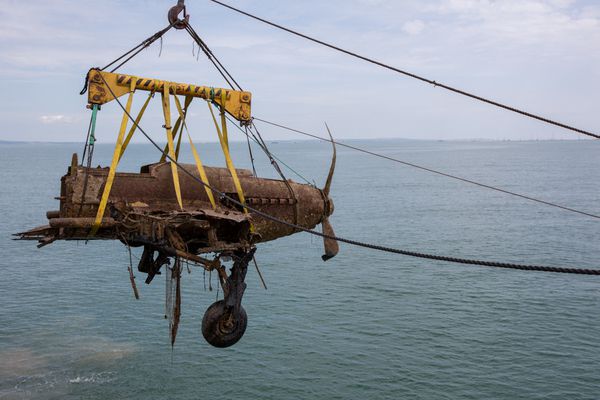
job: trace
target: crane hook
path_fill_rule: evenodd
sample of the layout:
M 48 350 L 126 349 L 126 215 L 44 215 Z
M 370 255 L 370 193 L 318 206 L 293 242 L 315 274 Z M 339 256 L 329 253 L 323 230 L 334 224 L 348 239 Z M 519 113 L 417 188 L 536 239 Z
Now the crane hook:
M 184 4 L 184 0 L 178 0 L 177 4 L 170 9 L 168 13 L 168 22 L 173 25 L 177 29 L 184 29 L 189 21 L 189 16 L 186 11 L 186 8 Z M 178 16 L 183 10 L 183 19 L 179 19 Z

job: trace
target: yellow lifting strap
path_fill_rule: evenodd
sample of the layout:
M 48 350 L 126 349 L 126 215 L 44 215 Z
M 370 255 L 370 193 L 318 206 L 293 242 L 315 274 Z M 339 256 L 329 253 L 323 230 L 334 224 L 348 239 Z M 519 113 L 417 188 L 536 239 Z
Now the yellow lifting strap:
M 89 235 L 91 237 L 95 235 L 100 227 L 105 210 L 116 172 L 116 169 L 120 159 L 125 132 L 129 118 L 133 96 L 135 89 L 134 79 L 133 78 L 130 87 L 130 91 L 125 110 L 122 119 L 119 132 L 116 143 L 111 164 L 103 192 L 95 220 Z
M 237 172 L 234 166 L 230 155 L 229 148 L 226 138 L 222 133 L 221 129 L 220 129 L 213 111 L 211 104 L 207 102 L 213 121 L 215 125 L 221 146 L 223 151 L 227 166 L 232 177 L 239 199 L 242 204 L 245 204 L 245 199 L 241 185 L 238 177 Z M 223 131 L 226 132 L 226 124 L 223 119 Z M 248 213 L 247 209 L 244 205 L 243 209 L 244 213 Z M 254 230 L 252 224 L 251 226 L 251 232 L 255 231 Z
M 178 160 L 181 142 L 183 131 L 183 126 L 182 121 L 185 122 L 185 117 L 187 114 L 187 109 L 193 98 L 192 96 L 186 96 L 186 101 L 184 107 L 184 113 L 182 118 L 181 114 L 177 119 L 173 128 L 174 136 L 173 134 L 174 140 L 177 138 L 177 144 L 175 148 L 175 160 Z M 160 162 L 166 162 L 166 155 L 168 152 L 168 144 L 166 144 L 163 150 L 161 157 Z
M 139 124 L 150 101 L 154 94 L 154 92 L 151 92 L 140 110 L 138 115 L 136 118 L 134 123 L 130 129 L 123 143 L 120 153 L 119 158 L 119 162 L 122 157 L 131 139 Z
M 168 151 L 169 157 L 173 160 L 176 160 L 171 124 L 170 97 L 170 83 L 165 81 L 162 96 L 162 101 L 166 132 L 168 143 Z M 171 162 L 171 168 L 175 193 L 180 209 L 183 209 L 180 185 L 179 180 L 177 166 L 172 160 Z
M 181 124 L 175 152 L 177 160 L 180 152 L 180 146 L 182 141 L 183 133 L 184 126 L 187 132 L 187 127 L 185 123 L 186 118 L 188 109 L 194 97 L 189 95 L 185 97 L 184 107 L 183 110 L 183 114 L 180 113 L 178 120 Z M 181 104 L 179 102 L 179 108 L 181 108 Z M 177 95 L 173 96 L 177 99 Z
M 186 96 L 185 104 L 185 109 L 182 109 L 181 104 L 177 96 L 174 94 L 175 103 L 177 107 L 180 117 L 183 122 L 182 124 L 186 131 L 190 144 L 191 149 L 195 160 L 196 166 L 202 182 L 204 183 L 204 188 L 206 192 L 212 206 L 216 211 L 216 204 L 212 190 L 208 187 L 209 181 L 207 175 L 200 158 L 195 146 L 193 142 L 185 121 L 185 114 L 193 98 L 190 96 Z M 182 135 L 181 133 L 180 139 Z
M 227 100 L 227 95 L 225 91 L 221 91 L 221 101 L 220 114 L 221 120 L 222 132 L 224 139 L 224 141 L 228 149 L 229 149 L 228 133 L 227 129 L 226 120 L 225 108 Z
M 174 135 L 173 136 L 174 138 L 178 137 L 178 134 L 181 133 L 182 129 L 181 123 L 181 119 L 182 118 L 178 117 L 173 128 Z M 160 159 L 161 163 L 166 161 L 168 152 L 168 143 L 164 145 L 163 152 Z M 177 146 L 175 151 L 176 157 L 175 159 L 177 160 L 178 153 L 177 149 L 179 148 Z M 179 140 L 178 143 L 179 145 Z
M 179 131 L 179 135 L 177 138 L 177 143 L 175 147 L 175 154 L 176 160 L 178 160 L 180 149 L 181 144 L 183 135 L 183 128 L 185 125 L 185 115 L 184 113 L 184 117 L 182 120 L 181 127 Z

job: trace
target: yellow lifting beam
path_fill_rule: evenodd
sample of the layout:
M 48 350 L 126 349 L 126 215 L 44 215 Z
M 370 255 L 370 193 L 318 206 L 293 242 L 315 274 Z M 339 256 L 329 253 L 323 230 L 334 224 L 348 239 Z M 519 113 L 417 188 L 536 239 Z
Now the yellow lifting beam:
M 130 92 L 133 84 L 134 90 L 143 90 L 160 93 L 164 93 L 165 82 L 170 89 L 171 94 L 202 98 L 216 103 L 235 119 L 248 124 L 251 120 L 251 93 L 249 92 L 195 85 L 183 83 L 178 83 L 155 79 L 137 77 L 129 75 L 106 72 L 91 68 L 88 75 L 88 102 L 92 105 L 96 104 L 101 105 L 116 99 L 113 95 L 120 97 Z

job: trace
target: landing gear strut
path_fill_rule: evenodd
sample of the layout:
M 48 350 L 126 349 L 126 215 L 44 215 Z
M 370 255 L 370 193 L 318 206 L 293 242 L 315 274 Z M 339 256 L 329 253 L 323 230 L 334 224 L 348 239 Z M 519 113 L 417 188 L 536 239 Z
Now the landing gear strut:
M 202 322 L 202 333 L 207 342 L 213 346 L 223 348 L 231 346 L 240 340 L 246 330 L 247 322 L 247 314 L 241 304 L 242 297 L 246 288 L 246 284 L 244 281 L 247 271 L 248 264 L 253 258 L 254 253 L 256 249 L 254 248 L 249 251 L 238 251 L 233 254 L 234 262 L 230 275 L 224 279 L 221 279 L 224 295 L 224 299 L 213 303 L 205 312 Z

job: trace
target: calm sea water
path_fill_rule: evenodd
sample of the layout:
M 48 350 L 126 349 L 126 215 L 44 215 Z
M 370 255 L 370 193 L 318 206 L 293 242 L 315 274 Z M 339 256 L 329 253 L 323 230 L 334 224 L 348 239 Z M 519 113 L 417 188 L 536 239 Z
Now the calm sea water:
M 327 263 L 321 262 L 322 242 L 303 233 L 258 247 L 257 258 L 269 288 L 263 291 L 255 271 L 250 269 L 244 304 L 250 319 L 245 337 L 230 349 L 213 349 L 201 338 L 200 325 L 204 310 L 216 299 L 217 292 L 205 290 L 209 277 L 196 268 L 184 274 L 182 319 L 175 349 L 171 350 L 164 313 L 164 280 L 158 279 L 148 287 L 138 273 L 141 301 L 134 300 L 129 283 L 127 250 L 118 242 L 58 243 L 38 250 L 33 242 L 12 242 L 10 234 L 45 223 L 45 211 L 58 208 L 59 180 L 80 144 L 0 144 L 0 297 L 0 398 L 79 399 L 249 398 L 274 399 L 600 399 L 600 278 L 558 274 L 500 270 L 419 260 L 342 245 L 340 255 Z M 332 194 L 337 208 L 331 220 L 338 235 L 418 251 L 512 262 L 599 268 L 600 223 L 596 220 L 471 186 L 340 148 Z M 428 142 L 397 140 L 352 142 L 375 151 L 598 214 L 600 213 L 600 143 L 596 141 L 541 142 Z M 328 168 L 331 147 L 317 142 L 281 142 L 270 145 L 274 153 L 321 186 Z M 135 171 L 140 164 L 157 160 L 155 150 L 148 145 L 133 145 L 123 163 L 124 170 Z M 224 165 L 216 144 L 200 146 L 206 164 Z M 250 166 L 244 144 L 233 144 L 238 166 Z M 106 166 L 112 150 L 107 144 L 97 146 L 96 161 Z M 256 161 L 260 176 L 274 176 L 263 156 Z

